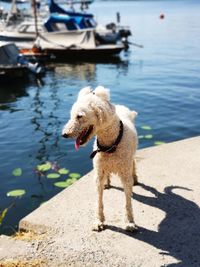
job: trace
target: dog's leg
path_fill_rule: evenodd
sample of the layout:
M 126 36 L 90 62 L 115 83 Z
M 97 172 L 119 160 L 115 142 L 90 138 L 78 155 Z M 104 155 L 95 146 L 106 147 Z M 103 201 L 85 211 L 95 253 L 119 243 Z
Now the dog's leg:
M 138 177 L 136 173 L 136 163 L 134 158 L 133 161 L 133 173 L 132 171 L 133 175 L 132 173 L 133 181 L 133 185 L 137 185 L 138 183 Z
M 131 175 L 129 179 L 126 178 L 128 177 L 123 177 L 121 178 L 124 189 L 126 201 L 126 207 L 125 205 L 126 211 L 126 219 L 127 221 L 126 226 L 126 230 L 131 232 L 137 229 L 136 224 L 135 226 L 134 220 L 132 208 L 132 178 Z
M 94 225 L 93 230 L 98 231 L 100 231 L 104 229 L 104 224 L 103 224 L 105 220 L 103 209 L 103 196 L 104 184 L 105 180 L 103 175 L 101 176 L 96 176 L 96 184 L 98 197 L 97 206 L 96 217 L 97 217 Z

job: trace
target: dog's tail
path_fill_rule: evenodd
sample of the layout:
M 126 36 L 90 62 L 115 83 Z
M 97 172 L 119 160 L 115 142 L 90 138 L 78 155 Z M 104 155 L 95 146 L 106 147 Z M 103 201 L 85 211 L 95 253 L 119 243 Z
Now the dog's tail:
M 116 105 L 115 108 L 116 108 L 116 112 L 120 117 L 122 116 L 127 118 L 131 120 L 129 121 L 134 121 L 138 113 L 135 111 L 133 111 L 126 107 L 122 105 Z

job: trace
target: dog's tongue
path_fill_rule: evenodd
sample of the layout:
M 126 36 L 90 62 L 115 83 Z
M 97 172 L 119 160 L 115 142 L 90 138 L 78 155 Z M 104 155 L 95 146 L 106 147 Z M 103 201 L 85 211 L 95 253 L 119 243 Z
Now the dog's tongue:
M 80 146 L 80 138 L 78 137 L 75 142 L 75 148 L 78 152 L 78 150 Z
M 80 148 L 80 143 L 82 138 L 85 134 L 86 131 L 83 131 L 77 138 L 75 142 L 75 148 L 78 152 L 79 146 Z

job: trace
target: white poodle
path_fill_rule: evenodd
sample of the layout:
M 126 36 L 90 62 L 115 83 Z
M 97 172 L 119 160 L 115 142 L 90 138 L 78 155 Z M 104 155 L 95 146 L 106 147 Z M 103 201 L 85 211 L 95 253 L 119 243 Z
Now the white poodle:
M 94 144 L 94 150 L 90 157 L 93 158 L 93 163 L 98 195 L 97 215 L 97 219 L 94 226 L 94 230 L 101 231 L 104 227 L 103 196 L 104 185 L 109 186 L 111 173 L 120 177 L 124 190 L 126 198 L 126 215 L 127 221 L 126 230 L 132 231 L 136 229 L 133 216 L 131 199 L 132 195 L 132 185 L 137 182 L 134 157 L 137 146 L 137 134 L 133 122 L 137 114 L 135 111 L 130 111 L 127 107 L 120 105 L 113 105 L 109 100 L 109 92 L 110 91 L 99 85 L 94 91 L 89 87 L 83 88 L 79 93 L 77 101 L 74 104 L 71 111 L 71 118 L 65 126 L 62 133 L 63 137 L 68 138 L 76 138 L 75 147 L 77 150 L 80 145 L 84 145 L 95 135 L 97 137 Z

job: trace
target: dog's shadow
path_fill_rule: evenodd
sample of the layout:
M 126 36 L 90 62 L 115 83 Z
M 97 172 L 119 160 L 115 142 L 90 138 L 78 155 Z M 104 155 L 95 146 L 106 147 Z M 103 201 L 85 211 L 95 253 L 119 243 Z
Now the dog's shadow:
M 173 257 L 179 262 L 177 263 L 169 264 L 168 267 L 188 267 L 192 266 L 196 267 L 200 266 L 200 208 L 193 202 L 173 192 L 174 189 L 178 189 L 191 191 L 190 189 L 182 187 L 174 186 L 166 187 L 163 193 L 158 192 L 155 188 L 139 183 L 138 185 L 144 189 L 152 193 L 155 197 L 148 197 L 134 193 L 133 198 L 138 201 L 150 206 L 155 207 L 165 212 L 166 214 L 165 218 L 159 223 L 158 232 L 147 229 L 139 226 L 137 231 L 133 233 L 126 232 L 124 229 L 110 225 L 106 225 L 106 229 L 122 233 L 131 237 L 145 242 L 161 250 L 163 255 L 168 255 Z M 123 190 L 120 187 L 111 187 L 119 190 Z

